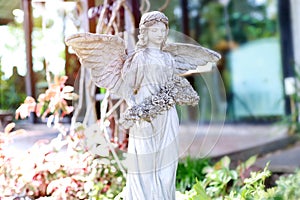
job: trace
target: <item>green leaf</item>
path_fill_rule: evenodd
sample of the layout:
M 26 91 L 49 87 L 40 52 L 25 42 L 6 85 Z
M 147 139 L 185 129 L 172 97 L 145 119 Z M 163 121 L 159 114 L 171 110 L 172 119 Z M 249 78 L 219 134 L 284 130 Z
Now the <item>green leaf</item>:
M 245 164 L 244 162 L 246 168 L 248 168 L 252 166 L 252 164 L 253 166 L 256 161 L 257 157 L 257 155 L 253 155 L 255 156 L 251 156 L 246 162 L 245 160 Z
M 197 193 L 196 196 L 195 196 L 191 199 L 196 200 L 200 199 L 203 200 L 211 200 L 206 193 L 203 187 L 202 186 L 200 181 L 196 181 L 198 182 L 193 186 L 193 188 L 196 192 Z

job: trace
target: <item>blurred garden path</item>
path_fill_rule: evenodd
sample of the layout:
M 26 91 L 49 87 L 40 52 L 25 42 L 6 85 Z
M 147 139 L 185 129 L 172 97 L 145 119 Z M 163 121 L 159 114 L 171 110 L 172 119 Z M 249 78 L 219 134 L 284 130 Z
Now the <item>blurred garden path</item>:
M 31 147 L 37 142 L 46 142 L 54 138 L 58 135 L 59 131 L 56 129 L 47 127 L 47 125 L 45 124 L 35 124 L 23 122 L 17 124 L 15 128 L 16 131 L 18 131 L 18 134 L 12 137 L 11 140 L 4 149 L 4 150 L 10 154 L 14 154 L 19 152 L 19 151 L 23 152 L 27 150 Z
M 262 146 L 277 141 L 282 141 L 288 137 L 287 130 L 285 126 L 270 124 L 241 124 L 226 124 L 222 127 L 218 125 L 182 125 L 180 128 L 180 147 L 182 153 L 182 148 L 185 148 L 184 152 L 184 156 L 189 155 L 193 157 L 201 157 L 205 156 L 214 157 L 218 157 L 230 154 L 233 154 Z
M 291 173 L 300 168 L 300 143 L 299 136 L 296 135 L 292 136 L 288 134 L 288 129 L 286 126 L 277 124 L 225 124 L 221 132 L 218 132 L 218 128 L 213 126 L 203 125 L 196 127 L 185 125 L 181 126 L 180 137 L 180 147 L 185 148 L 184 152 L 185 152 L 184 156 L 189 155 L 195 157 L 204 157 L 208 156 L 214 158 L 212 159 L 217 160 L 226 155 L 231 158 L 231 163 L 235 165 L 242 161 L 246 160 L 253 155 L 257 155 L 258 157 L 254 166 L 257 168 L 263 169 L 269 161 L 269 169 L 274 173 Z M 189 138 L 195 137 L 191 144 Z M 190 145 L 186 149 L 186 144 Z M 192 132 L 190 131 L 196 129 L 197 130 Z
M 294 144 L 290 145 L 283 149 L 279 149 L 276 151 L 269 153 L 258 159 L 254 166 L 256 166 L 260 168 L 263 168 L 269 161 L 269 169 L 274 173 L 280 173 L 278 174 L 285 173 L 293 173 L 295 170 L 300 168 L 300 143 L 299 141 Z
M 291 144 L 296 142 L 295 138 L 288 135 L 286 127 L 278 124 L 236 124 L 225 124 L 224 126 L 204 124 L 181 124 L 179 136 L 180 152 L 181 157 L 189 156 L 198 158 L 209 157 L 216 159 L 218 159 L 226 155 L 230 156 L 233 162 L 246 159 L 253 155 L 265 155 L 257 160 L 257 166 L 263 167 L 267 162 L 271 160 L 271 165 L 269 166 L 275 170 L 282 170 L 286 168 L 290 170 L 296 165 L 300 166 L 300 145 L 296 145 L 292 148 L 286 148 Z M 12 143 L 9 144 L 5 149 L 10 152 L 15 152 L 27 150 L 29 148 L 37 141 L 45 141 L 54 138 L 58 135 L 59 131 L 53 128 L 49 128 L 44 124 L 38 124 L 22 123 L 17 125 L 17 127 L 26 130 L 23 134 L 15 136 Z M 287 166 L 290 163 L 292 167 Z

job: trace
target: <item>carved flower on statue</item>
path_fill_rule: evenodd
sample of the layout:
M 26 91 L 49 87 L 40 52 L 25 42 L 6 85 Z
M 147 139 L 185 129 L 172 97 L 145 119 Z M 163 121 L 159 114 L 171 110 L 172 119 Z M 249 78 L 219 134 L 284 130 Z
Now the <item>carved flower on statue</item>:
M 176 103 L 180 105 L 180 104 L 197 105 L 199 100 L 198 94 L 194 91 L 189 83 L 186 79 L 177 76 L 173 76 L 169 83 L 164 86 L 162 86 L 160 90 L 156 95 L 146 98 L 141 104 L 135 105 L 127 110 L 121 117 L 120 122 L 124 128 L 128 128 L 132 126 L 135 122 L 140 120 L 151 121 L 151 119 L 155 117 L 163 112 L 168 110 L 173 107 Z
M 173 100 L 174 99 L 169 96 L 168 99 L 168 105 L 171 106 L 175 104 L 175 101 Z
M 155 104 L 159 104 L 158 103 L 159 100 L 157 96 L 153 96 L 152 98 L 152 102 Z
M 141 116 L 139 117 L 143 116 L 144 112 L 142 109 L 143 108 L 138 108 L 138 116 Z

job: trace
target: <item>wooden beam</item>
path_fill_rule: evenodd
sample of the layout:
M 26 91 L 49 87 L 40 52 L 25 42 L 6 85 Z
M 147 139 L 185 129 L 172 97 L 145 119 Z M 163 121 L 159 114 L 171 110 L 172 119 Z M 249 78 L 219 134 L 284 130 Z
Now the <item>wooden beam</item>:
M 0 18 L 0 25 L 8 25 L 6 24 L 10 23 L 14 21 L 13 19 L 5 18 Z

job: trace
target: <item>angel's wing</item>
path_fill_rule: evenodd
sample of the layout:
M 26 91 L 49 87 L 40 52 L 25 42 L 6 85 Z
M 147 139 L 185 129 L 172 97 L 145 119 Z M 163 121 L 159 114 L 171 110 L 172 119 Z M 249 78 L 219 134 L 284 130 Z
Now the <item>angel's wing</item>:
M 221 57 L 222 56 L 218 53 L 212 50 L 205 48 L 201 46 L 189 44 L 179 43 L 171 43 L 164 46 L 163 51 L 169 52 L 173 56 L 174 56 L 176 64 L 176 68 L 180 74 L 186 73 L 186 72 L 190 70 L 194 70 L 198 67 L 200 66 L 204 66 L 209 62 L 213 63 L 218 61 Z
M 121 71 L 126 58 L 126 52 L 124 40 L 118 36 L 114 35 L 97 34 L 87 33 L 80 33 L 67 37 L 65 41 L 67 45 L 72 47 L 72 48 L 80 59 L 81 64 L 85 67 L 91 69 L 92 78 L 96 85 L 99 87 L 110 89 L 114 88 L 117 82 L 121 76 Z

